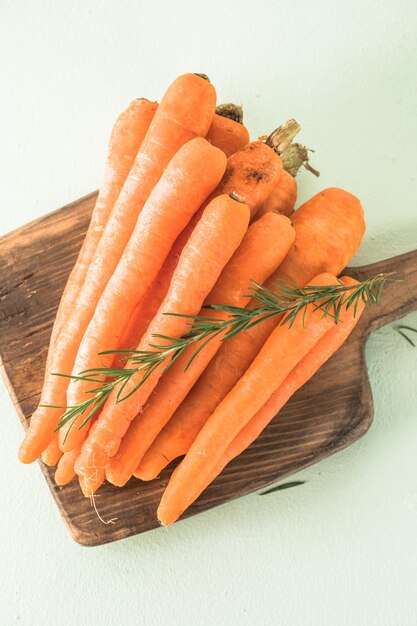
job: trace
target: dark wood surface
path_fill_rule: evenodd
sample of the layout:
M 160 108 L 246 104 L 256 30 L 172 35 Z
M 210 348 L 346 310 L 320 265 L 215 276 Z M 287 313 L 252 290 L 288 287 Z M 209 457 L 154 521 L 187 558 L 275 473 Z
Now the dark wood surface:
M 373 418 L 373 403 L 364 360 L 365 339 L 371 331 L 412 311 L 417 309 L 417 250 L 392 259 L 349 271 L 359 279 L 383 271 L 394 271 L 402 282 L 391 282 L 386 286 L 383 301 L 379 306 L 367 309 L 354 333 L 342 348 L 292 399 L 252 446 L 230 464 L 222 474 L 187 512 L 189 516 L 266 486 L 324 458 L 351 444 L 367 431 Z M 49 337 L 56 309 L 67 277 L 74 262 L 94 204 L 95 193 L 46 216 L 0 239 L 0 362 L 2 373 L 24 427 L 39 400 Z M 61 513 L 74 539 L 84 545 L 93 546 L 120 539 L 157 527 L 156 510 L 171 469 L 167 468 L 158 480 L 144 484 L 133 478 L 122 490 L 105 483 L 96 504 L 103 519 L 118 518 L 115 524 L 104 525 L 97 517 L 89 500 L 83 497 L 76 482 L 60 489 L 53 482 L 53 470 L 39 463 Z

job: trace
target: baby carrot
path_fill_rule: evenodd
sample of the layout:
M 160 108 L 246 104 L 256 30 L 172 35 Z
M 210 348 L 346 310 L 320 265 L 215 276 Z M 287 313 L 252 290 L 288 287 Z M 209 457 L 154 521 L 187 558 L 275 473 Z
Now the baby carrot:
M 292 219 L 296 234 L 295 242 L 279 268 L 266 282 L 266 288 L 274 290 L 282 279 L 292 281 L 299 286 L 303 286 L 317 274 L 326 271 L 336 275 L 340 273 L 354 254 L 361 241 L 365 228 L 362 208 L 356 197 L 340 189 L 327 189 L 310 199 L 295 212 Z M 178 456 L 185 454 L 210 415 L 247 369 L 271 332 L 279 322 L 279 318 L 270 318 L 249 330 L 239 334 L 225 342 L 181 405 L 147 452 L 134 475 L 145 480 L 155 478 L 169 462 Z
M 171 283 L 169 291 L 158 312 L 141 341 L 138 350 L 151 350 L 156 336 L 179 338 L 188 328 L 190 320 L 184 317 L 168 315 L 166 313 L 177 313 L 189 316 L 197 315 L 205 299 L 217 280 L 222 270 L 240 243 L 247 229 L 249 220 L 249 210 L 246 205 L 229 196 L 223 195 L 214 199 L 205 210 L 182 253 Z M 104 468 L 109 464 L 109 458 L 117 453 L 121 439 L 127 431 L 131 421 L 144 406 L 162 374 L 163 370 L 160 366 L 147 377 L 140 370 L 128 380 L 123 392 L 124 400 L 117 403 L 117 388 L 108 398 L 82 449 L 76 465 L 77 474 L 87 477 L 91 472 L 91 468 L 98 468 L 104 477 Z M 139 383 L 141 386 L 133 392 Z
M 80 345 L 72 373 L 74 377 L 87 369 L 110 365 L 114 355 L 100 355 L 101 350 L 117 350 L 122 335 L 134 310 L 149 289 L 177 237 L 206 198 L 219 182 L 226 167 L 226 157 L 219 149 L 212 146 L 203 138 L 196 138 L 184 145 L 173 158 L 155 187 L 139 217 L 133 233 L 118 265 L 102 295 Z M 60 448 L 67 451 L 81 444 L 89 428 L 77 429 L 83 420 L 81 415 L 78 420 L 68 422 L 60 431 Z M 73 379 L 68 385 L 67 406 L 75 406 L 84 401 L 87 393 L 97 385 L 88 381 Z
M 77 298 L 77 305 L 58 337 L 42 392 L 40 405 L 33 415 L 19 452 L 20 461 L 27 463 L 33 462 L 47 446 L 53 437 L 53 431 L 60 418 L 61 410 L 51 406 L 62 406 L 66 404 L 65 396 L 68 383 L 67 379 L 52 375 L 57 372 L 62 373 L 71 372 L 80 342 L 92 317 L 101 294 L 119 261 L 136 224 L 138 215 L 170 160 L 185 143 L 194 137 L 206 135 L 214 115 L 216 94 L 212 85 L 206 79 L 194 74 L 188 74 L 178 77 L 164 95 L 141 146 L 130 173 L 113 208 L 94 255 Z
M 111 464 L 106 471 L 106 477 L 112 483 L 119 486 L 125 484 L 131 477 L 144 453 L 179 405 L 221 345 L 223 335 L 219 335 L 204 346 L 199 344 L 190 345 L 161 379 L 154 393 L 141 413 L 136 417 L 123 439 L 117 455 L 111 460 Z M 261 284 L 273 272 L 283 259 L 294 239 L 295 234 L 291 224 L 286 217 L 270 213 L 251 225 L 237 250 L 222 272 L 216 284 L 206 299 L 205 304 L 223 304 L 241 307 L 248 303 L 248 289 L 251 279 Z M 202 309 L 199 315 L 214 319 L 224 319 L 223 311 Z M 193 354 L 201 347 L 200 351 L 192 360 Z
M 239 432 L 261 408 L 297 364 L 317 342 L 328 328 L 327 320 L 322 320 L 322 311 L 309 304 L 306 310 L 306 315 L 297 316 L 292 326 L 287 325 L 279 326 L 274 330 L 246 372 L 215 410 L 198 435 L 184 459 L 173 474 L 164 493 L 158 509 L 158 518 L 163 525 L 174 523 L 189 504 L 189 498 L 196 484 L 205 484 L 230 444 Z M 337 278 L 329 274 L 321 274 L 313 279 L 312 286 L 338 284 Z M 314 324 L 314 317 L 323 322 Z
M 196 485 L 189 499 L 189 503 L 193 502 L 220 473 L 229 462 L 244 451 L 260 434 L 297 390 L 305 384 L 332 355 L 339 349 L 349 336 L 359 320 L 363 312 L 365 306 L 363 302 L 359 301 L 355 312 L 354 306 L 347 309 L 345 305 L 340 312 L 340 320 L 338 324 L 334 324 L 332 318 L 327 318 L 331 326 L 306 355 L 299 362 L 276 391 L 271 396 L 265 404 L 236 436 L 229 446 L 204 484 Z M 345 285 L 354 285 L 358 281 L 346 276 L 340 279 Z M 316 319 L 310 323 L 321 324 L 326 320 Z

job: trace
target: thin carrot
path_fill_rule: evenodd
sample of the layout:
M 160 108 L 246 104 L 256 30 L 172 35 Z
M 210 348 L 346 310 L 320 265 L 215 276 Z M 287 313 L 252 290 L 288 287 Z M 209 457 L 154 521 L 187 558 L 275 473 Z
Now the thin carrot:
M 227 464 L 252 444 L 265 428 L 297 390 L 305 384 L 320 368 L 341 346 L 350 335 L 360 318 L 365 307 L 363 302 L 359 300 L 357 308 L 351 307 L 347 310 L 344 306 L 340 313 L 340 320 L 338 324 L 334 324 L 330 318 L 331 327 L 299 362 L 265 404 L 236 436 L 229 446 L 204 484 L 196 484 L 192 494 L 190 494 L 189 503 L 193 502 L 221 472 Z M 346 276 L 340 279 L 345 285 L 354 285 L 358 281 Z M 323 323 L 322 319 L 316 320 L 311 323 Z
M 123 439 L 118 453 L 112 460 L 106 471 L 106 477 L 111 483 L 121 486 L 129 480 L 147 449 L 177 408 L 221 345 L 223 335 L 219 335 L 205 346 L 202 342 L 189 346 L 159 382 L 154 393 L 141 413 L 136 417 Z M 290 222 L 286 217 L 271 213 L 265 215 L 250 227 L 239 247 L 222 272 L 216 284 L 205 301 L 205 305 L 222 303 L 228 305 L 241 307 L 248 303 L 248 289 L 251 279 L 262 284 L 279 265 L 293 242 L 295 234 Z M 223 311 L 202 309 L 199 315 L 212 319 L 224 319 Z M 192 358 L 199 348 L 198 354 Z
M 87 271 L 96 250 L 111 211 L 133 164 L 141 144 L 148 130 L 158 105 L 144 98 L 140 98 L 131 102 L 127 109 L 122 112 L 117 119 L 113 128 L 109 142 L 102 181 L 90 222 L 89 226 L 75 264 L 70 274 L 60 301 L 52 330 L 45 371 L 45 377 L 49 376 L 53 349 L 62 326 L 71 314 L 77 301 L 79 291 L 84 282 Z M 56 450 L 58 438 L 57 434 L 53 437 L 56 442 L 53 453 L 46 452 L 45 458 L 50 461 L 56 457 Z
M 164 95 L 142 144 L 131 171 L 121 191 L 109 218 L 77 298 L 77 306 L 59 335 L 41 396 L 41 405 L 49 405 L 46 409 L 40 405 L 33 415 L 19 452 L 20 461 L 27 463 L 33 462 L 47 446 L 53 437 L 53 431 L 61 416 L 61 409 L 52 409 L 51 405 L 62 406 L 66 404 L 65 396 L 68 383 L 66 379 L 53 376 L 54 372 L 71 372 L 80 341 L 92 317 L 99 299 L 121 257 L 136 223 L 137 218 L 150 194 L 170 160 L 185 143 L 194 137 L 206 135 L 211 123 L 215 108 L 215 90 L 209 82 L 198 75 L 188 74 L 178 77 Z
M 158 510 L 158 519 L 163 525 L 171 524 L 182 514 L 189 504 L 189 498 L 196 484 L 205 484 L 230 444 L 239 432 L 253 417 L 282 383 L 290 372 L 315 344 L 328 328 L 328 320 L 322 320 L 322 312 L 310 304 L 306 310 L 306 315 L 298 316 L 291 327 L 289 325 L 279 326 L 274 330 L 246 372 L 215 410 L 201 430 L 183 460 L 173 474 L 163 495 Z M 313 279 L 312 285 L 335 285 L 339 282 L 331 274 L 321 274 Z M 315 316 L 322 324 L 311 323 Z
M 274 150 L 264 143 L 258 141 L 249 144 L 228 158 L 226 170 L 218 187 L 191 220 L 174 244 L 167 258 L 156 279 L 136 309 L 129 322 L 120 344 L 120 349 L 132 349 L 137 346 L 139 342 L 157 311 L 168 290 L 175 269 L 183 249 L 197 223 L 201 217 L 205 207 L 213 198 L 223 194 L 237 193 L 248 206 L 253 216 L 268 197 L 279 181 L 282 175 L 282 162 Z M 123 355 L 115 355 L 114 366 L 123 366 Z
M 340 273 L 354 254 L 361 241 L 365 229 L 362 206 L 355 197 L 341 189 L 327 189 L 310 199 L 295 212 L 292 220 L 296 233 L 295 243 L 278 269 L 266 282 L 266 287 L 273 290 L 280 280 L 290 280 L 302 287 L 318 273 L 327 271 L 336 275 Z M 272 331 L 279 322 L 279 318 L 270 318 L 255 327 L 232 338 L 223 345 L 181 405 L 149 449 L 134 475 L 145 480 L 154 479 L 168 463 L 177 457 L 185 454 L 210 415 L 247 369 Z
M 226 156 L 230 156 L 249 143 L 249 132 L 243 124 L 223 116 L 216 114 L 213 119 L 213 121 L 207 134 L 206 139 L 215 146 L 223 150 Z
M 282 176 L 278 184 L 274 188 L 270 195 L 255 214 L 257 219 L 266 213 L 273 211 L 288 216 L 292 215 L 297 196 L 297 184 L 295 178 L 283 169 Z
M 75 449 L 68 452 L 64 452 L 58 463 L 55 473 L 54 477 L 55 481 L 58 486 L 62 486 L 68 484 L 76 475 L 74 467 L 77 458 L 79 454 L 79 449 Z
M 203 138 L 195 138 L 183 146 L 172 159 L 150 196 L 138 219 L 137 224 L 115 271 L 104 291 L 80 345 L 72 373 L 74 377 L 87 369 L 110 365 L 114 355 L 100 355 L 100 351 L 117 349 L 130 317 L 156 277 L 175 240 L 194 214 L 220 181 L 226 166 L 226 158 L 223 152 L 212 146 Z M 84 418 L 80 416 L 78 420 L 70 421 L 60 430 L 60 448 L 67 451 L 81 444 L 89 428 L 78 429 Z M 73 379 L 68 386 L 67 406 L 76 406 L 86 399 L 86 393 L 98 385 L 92 382 Z
M 59 445 L 58 438 L 54 436 L 54 438 L 42 454 L 41 458 L 44 463 L 49 466 L 55 466 L 58 462 L 62 455 L 62 451 L 60 450 Z
M 77 299 L 80 288 L 84 281 L 87 271 L 95 252 L 111 211 L 116 201 L 133 164 L 140 147 L 152 121 L 158 105 L 144 98 L 140 98 L 131 102 L 127 109 L 120 114 L 115 123 L 110 138 L 102 181 L 88 229 L 76 261 L 66 284 L 55 319 L 50 344 L 53 347 L 62 325 L 70 314 Z
M 229 196 L 223 195 L 214 199 L 205 210 L 182 253 L 171 283 L 170 288 L 157 314 L 150 325 L 140 343 L 138 350 L 151 350 L 156 336 L 178 338 L 188 329 L 190 319 L 166 314 L 173 313 L 193 316 L 197 315 L 205 299 L 217 280 L 223 268 L 239 245 L 247 229 L 249 220 L 249 209 L 246 205 Z M 77 473 L 85 477 L 91 473 L 91 468 L 101 471 L 104 478 L 104 469 L 109 463 L 109 458 L 117 453 L 120 443 L 132 420 L 144 406 L 162 374 L 163 370 L 160 365 L 146 378 L 141 370 L 128 379 L 123 391 L 123 402 L 117 402 L 117 389 L 113 390 L 84 444 L 76 466 Z M 95 489 L 95 485 L 92 481 L 91 490 Z

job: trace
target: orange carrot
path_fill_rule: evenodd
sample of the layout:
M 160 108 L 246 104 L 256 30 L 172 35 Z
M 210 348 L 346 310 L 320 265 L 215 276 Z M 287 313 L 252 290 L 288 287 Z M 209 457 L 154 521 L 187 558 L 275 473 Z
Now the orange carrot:
M 266 213 L 272 211 L 288 216 L 292 215 L 297 196 L 297 184 L 295 178 L 283 169 L 282 176 L 278 184 L 274 188 L 270 195 L 255 214 L 257 219 Z
M 42 454 L 41 458 L 44 463 L 49 466 L 55 466 L 61 457 L 62 456 L 62 452 L 59 447 L 58 437 L 57 439 L 56 435 L 51 442 Z
M 230 444 L 239 432 L 253 417 L 282 383 L 290 372 L 317 342 L 328 329 L 333 318 L 323 319 L 321 311 L 311 305 L 306 308 L 306 315 L 296 317 L 293 325 L 278 326 L 272 333 L 246 372 L 215 410 L 201 430 L 183 460 L 173 474 L 163 495 L 158 510 L 158 520 L 165 525 L 173 523 L 184 511 L 190 503 L 189 499 L 196 485 L 205 484 Z M 312 285 L 335 285 L 339 282 L 331 274 L 321 274 L 313 279 Z
M 131 102 L 128 108 L 119 115 L 113 128 L 108 147 L 103 178 L 91 218 L 89 226 L 75 264 L 70 274 L 60 301 L 52 330 L 44 376 L 48 376 L 53 350 L 62 325 L 71 314 L 77 300 L 80 288 L 83 284 L 87 271 L 95 252 L 111 211 L 133 164 L 138 151 L 156 111 L 157 103 L 141 98 Z M 57 463 L 48 463 L 45 458 L 50 461 L 57 457 L 58 435 L 54 437 L 56 441 L 50 453 L 46 451 L 46 456 L 42 459 L 48 464 L 54 465 Z
M 189 346 L 161 379 L 153 395 L 141 413 L 136 417 L 123 439 L 118 453 L 113 459 L 106 471 L 106 477 L 111 483 L 121 486 L 129 480 L 147 449 L 160 431 L 165 425 L 221 345 L 222 334 L 203 347 L 202 342 Z M 265 215 L 250 227 L 239 247 L 222 272 L 216 284 L 206 299 L 205 304 L 222 304 L 241 307 L 248 303 L 248 287 L 252 279 L 259 283 L 263 283 L 279 265 L 294 240 L 295 234 L 290 222 L 286 217 L 271 213 Z M 214 319 L 224 319 L 225 315 L 223 311 L 202 309 L 199 315 Z M 200 346 L 202 349 L 187 367 L 195 352 Z
M 151 102 L 144 98 L 133 100 L 126 110 L 121 113 L 117 119 L 112 131 L 108 147 L 103 178 L 87 232 L 73 269 L 70 275 L 61 298 L 53 328 L 50 343 L 53 347 L 62 325 L 70 314 L 76 302 L 80 288 L 84 281 L 89 266 L 95 252 L 111 211 L 115 203 L 132 166 L 158 106 L 156 102 Z
M 58 463 L 54 478 L 57 485 L 62 486 L 68 484 L 76 475 L 74 467 L 77 458 L 79 454 L 79 449 L 75 449 L 64 453 L 60 459 Z
M 213 121 L 207 134 L 206 139 L 215 146 L 220 148 L 229 157 L 247 144 L 249 143 L 249 135 L 248 131 L 244 125 L 231 119 L 216 114 L 213 119 Z
M 156 278 L 143 298 L 136 308 L 129 321 L 120 343 L 121 350 L 135 349 L 139 343 L 149 325 L 156 314 L 162 302 L 168 291 L 172 277 L 179 260 L 182 251 L 202 214 L 202 210 L 207 204 L 207 200 L 203 205 L 192 217 L 190 221 L 176 240 L 173 245 L 165 261 Z M 126 360 L 125 355 L 121 354 L 116 354 L 113 363 L 113 367 L 124 367 Z
M 166 314 L 175 313 L 190 316 L 197 315 L 205 299 L 217 280 L 222 270 L 242 240 L 249 222 L 249 208 L 226 194 L 214 199 L 205 210 L 182 253 L 171 283 L 170 288 L 157 314 L 150 325 L 140 343 L 138 350 L 152 350 L 156 335 L 176 338 L 180 336 L 188 329 L 190 319 Z M 77 473 L 85 477 L 91 473 L 92 468 L 102 472 L 102 478 L 110 457 L 117 453 L 121 439 L 126 432 L 131 421 L 144 406 L 163 372 L 163 367 L 158 367 L 146 379 L 143 372 L 139 371 L 128 380 L 123 392 L 125 399 L 117 403 L 117 388 L 112 392 L 84 444 L 76 466 Z M 128 397 L 126 396 L 141 383 L 140 387 Z M 92 490 L 97 486 L 91 483 Z
M 81 342 L 72 373 L 75 376 L 89 368 L 111 365 L 114 355 L 100 355 L 100 351 L 117 349 L 130 317 L 156 277 L 176 238 L 220 180 L 226 167 L 226 158 L 223 152 L 212 146 L 203 138 L 196 138 L 184 145 L 173 158 L 155 187 L 139 217 L 133 233 L 118 265 L 107 285 Z M 78 420 L 67 423 L 60 431 L 60 448 L 66 451 L 80 445 L 89 428 L 77 429 L 84 419 L 81 415 Z M 67 406 L 75 406 L 84 401 L 87 393 L 97 385 L 88 381 L 75 380 L 69 382 L 67 394 Z
M 167 258 L 156 279 L 132 316 L 120 344 L 120 349 L 132 349 L 137 346 L 139 342 L 157 311 L 168 290 L 174 271 L 183 248 L 201 216 L 205 207 L 211 199 L 220 195 L 236 192 L 250 208 L 251 215 L 255 214 L 262 203 L 269 196 L 275 185 L 279 183 L 282 173 L 282 162 L 274 150 L 264 143 L 258 141 L 250 144 L 228 158 L 227 167 L 222 180 L 212 195 L 194 216 L 174 244 Z M 124 366 L 123 356 L 117 354 L 114 361 L 114 367 Z
M 365 306 L 363 302 L 359 300 L 356 313 L 353 306 L 347 310 L 343 307 L 340 314 L 340 321 L 335 325 L 329 317 L 331 327 L 299 362 L 276 391 L 271 396 L 265 404 L 236 436 L 204 484 L 197 485 L 189 499 L 191 504 L 220 473 L 229 462 L 244 451 L 248 446 L 252 444 L 259 435 L 297 390 L 305 384 L 332 355 L 337 351 L 350 335 L 362 315 Z M 355 285 L 357 281 L 345 275 L 341 280 L 345 285 Z M 320 324 L 324 321 L 319 319 L 314 322 Z
M 266 282 L 266 288 L 273 290 L 282 279 L 294 281 L 298 286 L 303 286 L 318 273 L 327 271 L 336 275 L 340 273 L 354 254 L 362 238 L 365 229 L 362 207 L 356 198 L 343 190 L 327 189 L 310 199 L 293 214 L 293 223 L 296 233 L 295 243 L 278 269 Z M 239 334 L 225 342 L 181 405 L 149 449 L 134 475 L 145 480 L 154 479 L 170 461 L 185 454 L 210 415 L 247 369 L 272 331 L 279 322 L 279 318 L 271 318 L 247 331 Z
M 53 376 L 53 372 L 66 373 L 71 372 L 80 341 L 92 317 L 99 299 L 119 261 L 136 224 L 137 218 L 150 194 L 170 160 L 183 145 L 193 137 L 206 135 L 211 123 L 215 108 L 215 90 L 209 82 L 198 75 L 187 74 L 177 78 L 164 95 L 142 144 L 131 171 L 121 191 L 109 218 L 77 298 L 77 306 L 59 336 L 45 381 L 41 397 L 41 405 L 62 406 L 66 404 L 65 396 L 68 383 L 67 379 Z M 49 444 L 53 437 L 53 431 L 61 416 L 61 409 L 40 406 L 34 413 L 19 452 L 20 461 L 27 463 L 33 462 Z

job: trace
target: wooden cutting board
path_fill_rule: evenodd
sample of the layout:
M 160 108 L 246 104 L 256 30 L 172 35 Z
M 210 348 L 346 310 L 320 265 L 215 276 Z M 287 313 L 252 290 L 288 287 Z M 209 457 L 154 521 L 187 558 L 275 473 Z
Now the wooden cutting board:
M 417 309 L 417 251 L 348 272 L 360 279 L 381 272 L 395 272 L 400 281 L 386 284 L 382 304 L 367 309 L 354 333 L 342 348 L 292 399 L 253 445 L 243 454 L 235 459 L 189 510 L 186 515 L 190 516 L 273 483 L 336 452 L 354 442 L 368 430 L 373 417 L 373 403 L 364 360 L 364 345 L 370 332 Z M 94 205 L 96 194 L 91 194 L 0 239 L 0 360 L 1 370 L 24 427 L 39 400 L 50 333 L 57 306 L 68 275 L 76 257 Z M 140 533 L 157 527 L 156 510 L 171 469 L 165 470 L 158 480 L 145 484 L 133 478 L 122 490 L 105 483 L 96 502 L 103 519 L 117 518 L 116 524 L 104 525 L 98 518 L 89 500 L 83 497 L 76 481 L 62 488 L 55 486 L 53 479 L 53 470 L 40 463 L 50 489 L 73 538 L 82 545 L 98 545 Z

